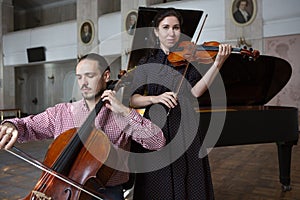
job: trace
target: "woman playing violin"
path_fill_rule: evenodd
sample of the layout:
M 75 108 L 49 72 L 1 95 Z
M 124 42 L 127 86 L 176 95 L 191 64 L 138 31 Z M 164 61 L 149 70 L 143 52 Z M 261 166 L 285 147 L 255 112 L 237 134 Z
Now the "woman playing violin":
M 131 139 L 143 145 L 144 148 L 155 150 L 160 149 L 165 143 L 165 139 L 160 128 L 155 125 L 150 121 L 140 116 L 136 111 L 125 106 L 116 99 L 114 90 L 106 90 L 107 84 L 110 78 L 110 74 L 109 65 L 103 57 L 97 54 L 88 54 L 80 59 L 76 67 L 76 75 L 78 83 L 83 99 L 72 103 L 61 103 L 49 108 L 45 111 L 36 115 L 31 115 L 27 117 L 4 120 L 0 126 L 0 149 L 10 149 L 16 141 L 20 142 L 24 142 L 32 140 L 40 140 L 50 138 L 56 138 L 62 133 L 73 128 L 80 127 L 98 101 L 106 102 L 94 120 L 96 128 L 103 131 L 107 136 L 115 148 L 120 148 L 124 150 L 130 150 Z M 128 180 L 128 173 L 115 170 L 104 188 L 95 186 L 97 192 L 104 195 L 111 200 L 120 200 L 124 199 L 123 194 L 122 184 Z
M 183 22 L 182 16 L 175 9 L 171 8 L 170 9 L 159 11 L 153 21 L 153 28 L 154 48 L 149 51 L 146 56 L 141 59 L 135 71 L 134 79 L 132 85 L 132 94 L 130 102 L 131 106 L 138 108 L 142 107 L 146 108 L 144 116 L 151 119 L 154 123 L 161 124 L 162 129 L 167 140 L 168 145 L 179 133 L 182 143 L 176 143 L 176 149 L 170 152 L 170 157 L 164 159 L 169 159 L 173 162 L 161 169 L 150 172 L 136 174 L 134 193 L 134 200 L 143 199 L 166 199 L 179 200 L 200 199 L 205 200 L 214 198 L 208 158 L 199 158 L 198 153 L 204 136 L 198 133 L 190 146 L 185 146 L 184 142 L 192 131 L 197 130 L 199 122 L 193 122 L 194 116 L 193 103 L 191 99 L 199 97 L 206 91 L 225 61 L 231 53 L 231 46 L 227 44 L 220 44 L 216 58 L 210 68 L 202 77 L 195 67 L 191 65 L 174 66 L 168 59 L 168 56 L 174 47 L 176 47 L 181 37 L 181 30 Z M 188 150 L 177 159 L 172 160 L 179 148 Z M 148 152 L 144 148 L 135 144 L 133 150 L 137 152 Z M 185 81 L 178 89 L 178 84 L 182 79 L 185 70 L 187 70 L 185 76 Z M 164 111 L 160 110 L 164 107 Z

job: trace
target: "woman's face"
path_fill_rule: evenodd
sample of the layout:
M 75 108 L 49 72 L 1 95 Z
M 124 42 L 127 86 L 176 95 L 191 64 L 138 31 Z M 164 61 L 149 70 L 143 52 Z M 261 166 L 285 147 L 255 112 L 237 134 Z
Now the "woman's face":
M 174 46 L 179 40 L 181 31 L 180 26 L 179 20 L 174 16 L 170 16 L 166 17 L 160 22 L 158 27 L 154 29 L 154 32 L 156 36 L 159 39 L 160 43 L 160 47 L 165 51 L 163 52 L 168 53 L 170 48 Z

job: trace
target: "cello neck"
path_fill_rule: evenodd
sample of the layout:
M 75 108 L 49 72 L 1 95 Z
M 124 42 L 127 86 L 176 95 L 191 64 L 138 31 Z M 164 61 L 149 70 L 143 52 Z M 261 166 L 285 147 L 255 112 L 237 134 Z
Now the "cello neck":
M 61 153 L 58 158 L 53 165 L 52 169 L 61 174 L 66 175 L 67 175 L 79 152 L 88 138 L 91 132 L 94 128 L 94 121 L 96 117 L 104 104 L 101 98 L 89 115 L 86 120 L 77 132 L 70 141 L 66 147 Z

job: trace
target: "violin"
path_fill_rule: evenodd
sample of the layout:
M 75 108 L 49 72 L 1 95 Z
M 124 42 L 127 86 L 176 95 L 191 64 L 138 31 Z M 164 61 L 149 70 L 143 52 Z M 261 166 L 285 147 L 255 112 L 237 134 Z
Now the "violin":
M 213 62 L 218 52 L 220 43 L 215 41 L 205 42 L 201 45 L 196 45 L 192 42 L 188 41 L 184 41 L 180 42 L 177 48 L 170 52 L 168 56 L 168 60 L 170 61 L 173 66 L 181 66 L 185 64 L 187 63 L 185 62 L 196 62 L 205 64 L 209 64 Z M 260 54 L 259 51 L 251 49 L 241 48 L 232 48 L 232 53 L 237 53 L 249 58 L 250 60 L 254 60 L 258 58 Z

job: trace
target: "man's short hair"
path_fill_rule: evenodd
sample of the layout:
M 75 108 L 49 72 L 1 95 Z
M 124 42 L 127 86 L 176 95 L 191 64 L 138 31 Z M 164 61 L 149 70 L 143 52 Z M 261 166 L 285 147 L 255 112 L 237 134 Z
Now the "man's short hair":
M 239 0 L 236 5 L 238 9 L 241 3 L 242 2 L 246 2 L 246 6 L 248 6 L 248 0 Z
M 94 53 L 91 53 L 87 54 L 79 58 L 78 63 L 81 61 L 86 59 L 91 60 L 97 61 L 98 63 L 99 68 L 102 73 L 103 73 L 108 70 L 110 71 L 110 67 L 104 57 L 98 54 Z

